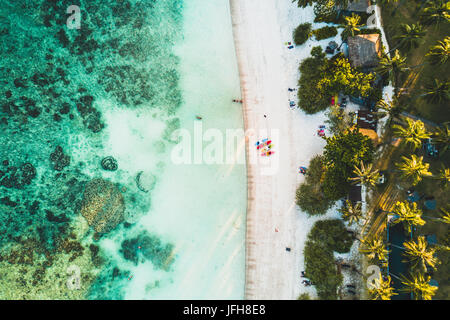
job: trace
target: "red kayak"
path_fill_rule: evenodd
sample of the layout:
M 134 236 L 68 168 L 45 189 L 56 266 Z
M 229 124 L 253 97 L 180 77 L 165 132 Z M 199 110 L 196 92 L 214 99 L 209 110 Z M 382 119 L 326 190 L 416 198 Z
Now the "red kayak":
M 258 150 L 271 144 L 272 141 L 270 140 L 267 141 L 258 145 L 257 148 Z
M 260 155 L 263 156 L 269 156 L 275 153 L 274 151 L 267 151 L 269 152 L 264 152 Z

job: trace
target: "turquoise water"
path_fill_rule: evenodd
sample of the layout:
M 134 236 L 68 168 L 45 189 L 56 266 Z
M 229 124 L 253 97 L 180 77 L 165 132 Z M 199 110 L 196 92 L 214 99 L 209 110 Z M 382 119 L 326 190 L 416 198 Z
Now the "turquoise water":
M 171 152 L 181 143 L 174 134 L 178 128 L 194 134 L 195 128 L 212 129 L 223 135 L 227 129 L 243 129 L 240 105 L 231 103 L 240 93 L 227 0 L 202 1 L 198 0 L 132 1 L 11 1 L 0 7 L 0 29 L 1 45 L 0 79 L 3 86 L 0 101 L 0 162 L 0 298 L 127 299 L 241 299 L 244 292 L 244 249 L 246 196 L 246 172 L 244 162 L 224 164 L 175 164 Z M 109 181 L 106 200 L 99 194 L 93 195 L 106 213 L 121 211 L 118 202 L 124 202 L 123 218 L 110 232 L 102 233 L 100 224 L 88 223 L 87 215 L 98 207 L 86 202 L 85 187 L 94 177 Z M 66 8 L 73 4 L 81 7 L 81 29 L 70 30 L 65 26 Z M 106 155 L 115 158 L 118 170 L 106 171 L 101 164 Z M 77 275 L 67 269 L 74 266 L 79 269 L 79 288 L 75 289 L 66 283 Z M 244 159 L 242 138 L 232 150 L 233 157 Z

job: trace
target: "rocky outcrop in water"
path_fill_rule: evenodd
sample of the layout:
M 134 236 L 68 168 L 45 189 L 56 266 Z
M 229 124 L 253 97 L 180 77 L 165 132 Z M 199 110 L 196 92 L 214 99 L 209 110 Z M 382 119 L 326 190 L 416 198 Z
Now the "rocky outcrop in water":
M 77 109 L 79 113 L 83 119 L 83 124 L 90 130 L 94 133 L 98 133 L 104 128 L 104 124 L 101 119 L 101 113 L 93 106 L 94 96 L 86 95 L 79 98 L 79 102 L 76 105 Z
M 118 164 L 116 160 L 111 156 L 109 156 L 102 159 L 101 164 L 102 168 L 107 171 L 116 171 L 118 168 Z
M 134 238 L 125 240 L 122 242 L 120 251 L 125 259 L 132 262 L 137 265 L 139 262 L 143 262 L 147 259 L 151 261 L 154 266 L 159 269 L 168 270 L 174 259 L 173 252 L 174 248 L 173 244 L 167 243 L 163 243 L 157 236 L 149 234 L 148 232 L 143 232 Z
M 120 223 L 124 220 L 125 204 L 123 196 L 115 184 L 103 179 L 94 179 L 88 182 L 85 189 L 81 206 L 81 213 L 97 233 L 106 233 L 111 231 Z
M 58 171 L 62 171 L 65 167 L 69 166 L 70 162 L 70 158 L 68 155 L 64 154 L 62 147 L 58 146 L 57 145 L 54 152 L 50 154 L 50 159 L 53 164 L 53 168 Z
M 156 178 L 151 174 L 145 173 L 141 170 L 137 175 L 135 179 L 138 189 L 146 193 L 147 193 L 153 189 L 156 183 Z

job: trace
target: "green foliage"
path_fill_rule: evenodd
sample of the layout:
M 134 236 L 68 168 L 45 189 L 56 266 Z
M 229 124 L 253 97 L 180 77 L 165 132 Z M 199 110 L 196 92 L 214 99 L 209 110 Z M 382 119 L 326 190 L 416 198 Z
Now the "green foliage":
M 311 300 L 311 298 L 309 294 L 307 293 L 302 293 L 304 294 L 300 294 L 297 299 L 298 300 Z
M 300 45 L 306 42 L 309 38 L 311 34 L 312 27 L 311 23 L 302 23 L 304 24 L 300 24 L 294 31 L 293 38 L 294 38 L 294 42 L 296 45 Z
M 352 236 L 348 233 L 342 220 L 338 219 L 334 219 L 332 220 L 321 220 L 316 222 L 308 235 L 308 239 L 320 243 L 336 252 L 341 253 L 345 253 L 349 251 L 353 242 Z
M 381 58 L 379 62 L 379 66 L 377 68 L 378 73 L 383 76 L 387 76 L 389 80 L 394 82 L 394 84 L 397 83 L 397 79 L 400 74 L 404 72 L 408 69 L 406 65 L 406 58 L 400 55 L 400 51 L 396 49 L 394 55 L 390 56 L 386 55 Z
M 329 22 L 333 22 L 337 17 L 337 13 L 335 9 L 335 0 L 314 0 L 315 4 L 314 9 L 314 13 L 316 16 L 317 21 Z
M 318 215 L 325 214 L 327 210 L 332 206 L 332 202 L 324 196 L 322 189 L 322 182 L 321 184 L 323 173 L 323 159 L 321 156 L 317 156 L 311 160 L 306 176 L 306 181 L 299 186 L 296 192 L 296 204 L 304 211 L 311 215 Z
M 443 127 L 438 127 L 436 131 L 434 132 L 433 133 L 433 143 L 434 143 L 439 147 L 441 154 L 444 154 L 448 149 L 450 145 L 450 129 L 448 123 L 441 126 Z
M 433 83 L 427 85 L 423 95 L 426 100 L 430 103 L 434 104 L 438 104 L 447 103 L 450 99 L 450 82 L 448 81 L 441 81 L 438 79 L 434 79 Z
M 426 1 L 426 5 L 423 9 L 420 18 L 426 25 L 433 25 L 433 24 L 437 27 L 439 27 L 441 23 L 446 23 L 450 22 L 450 2 L 446 0 L 434 0 L 432 1 Z
M 296 192 L 296 202 L 299 207 L 310 215 L 318 215 L 325 214 L 331 205 L 329 200 L 325 198 L 325 196 L 323 192 L 319 186 L 308 183 L 302 183 L 298 188 Z
M 298 83 L 299 87 L 298 91 L 299 101 L 299 105 L 306 113 L 311 114 L 324 110 L 329 106 L 331 96 L 341 92 L 345 94 L 360 97 L 367 97 L 373 93 L 372 84 L 375 78 L 375 74 L 371 73 L 367 74 L 359 71 L 351 67 L 349 62 L 344 56 L 340 55 L 335 58 L 330 60 L 326 59 L 321 49 L 314 47 L 311 52 L 313 56 L 304 60 L 300 66 L 300 70 L 301 76 Z
M 413 153 L 410 158 L 403 156 L 401 157 L 403 161 L 395 164 L 400 171 L 402 176 L 407 179 L 409 179 L 412 185 L 417 185 L 421 180 L 422 182 L 423 177 L 432 176 L 432 174 L 429 170 L 429 163 L 423 163 L 423 156 L 419 157 Z
M 307 239 L 304 251 L 305 263 L 305 272 L 317 289 L 318 295 L 320 299 L 329 300 L 333 300 L 337 299 L 337 287 L 342 284 L 343 278 L 341 274 L 337 272 L 334 257 L 333 251 L 344 253 L 349 251 L 352 243 L 351 236 L 347 233 L 344 225 L 341 220 L 336 219 L 316 222 Z
M 371 73 L 367 74 L 367 73 L 360 72 L 350 66 L 350 62 L 342 56 L 340 56 L 332 62 L 326 74 L 319 82 L 317 86 L 321 90 L 335 94 L 335 93 L 342 92 L 347 95 L 367 97 L 372 92 L 372 83 L 375 79 L 375 74 Z
M 337 296 L 336 292 L 338 286 L 342 283 L 343 279 L 342 275 L 338 274 L 334 262 L 333 252 L 321 244 L 319 243 L 308 240 L 306 243 L 304 252 L 305 260 L 305 272 L 317 288 L 319 298 L 325 300 L 336 300 Z
M 430 51 L 425 55 L 430 58 L 432 64 L 444 64 L 448 61 L 450 54 L 450 37 L 446 36 L 443 40 L 444 41 L 438 41 L 436 45 L 430 47 Z
M 298 87 L 299 106 L 308 114 L 312 114 L 323 110 L 327 108 L 329 104 L 329 96 L 318 90 L 317 86 L 327 65 L 327 60 L 320 47 L 314 47 L 311 52 L 314 56 L 304 59 L 299 68 L 301 75 L 298 83 L 299 89 Z
M 349 179 L 352 175 L 354 167 L 359 165 L 361 161 L 367 163 L 372 162 L 374 150 L 372 142 L 369 137 L 362 135 L 356 128 L 326 139 L 327 143 L 324 153 L 324 158 L 326 170 L 323 186 L 323 191 L 326 197 L 333 200 L 338 200 L 347 194 L 350 186 Z
M 306 8 L 304 7 L 311 5 L 316 1 L 314 0 L 294 0 L 291 2 L 297 2 L 298 7 Z
M 330 107 L 330 110 L 326 114 L 328 119 L 324 121 L 328 124 L 329 130 L 334 134 L 338 134 L 344 132 L 351 126 L 352 122 L 352 116 L 343 109 L 336 105 L 334 105 Z
M 400 26 L 401 30 L 401 34 L 396 37 L 395 38 L 400 40 L 399 47 L 403 48 L 407 51 L 418 47 L 420 43 L 422 38 L 424 37 L 425 33 L 422 26 L 418 23 L 416 24 L 403 24 Z
M 327 26 L 320 28 L 313 31 L 313 33 L 315 36 L 317 40 L 327 39 L 328 38 L 336 36 L 338 32 L 336 27 L 332 26 Z
M 348 38 L 350 36 L 355 36 L 361 29 L 359 28 L 363 26 L 363 24 L 361 24 L 361 16 L 354 13 L 352 13 L 352 15 L 348 17 L 345 17 L 345 23 L 340 26 L 344 28 L 344 29 L 341 35 L 342 39 L 344 40 Z
M 311 56 L 317 59 L 323 59 L 325 58 L 325 54 L 320 46 L 316 46 L 311 49 Z
M 394 132 L 395 136 L 403 138 L 404 143 L 410 145 L 414 150 L 422 146 L 422 140 L 426 139 L 430 137 L 430 135 L 427 131 L 424 123 L 420 120 L 415 121 L 409 118 L 405 118 L 407 123 L 405 127 L 400 125 L 393 125 Z

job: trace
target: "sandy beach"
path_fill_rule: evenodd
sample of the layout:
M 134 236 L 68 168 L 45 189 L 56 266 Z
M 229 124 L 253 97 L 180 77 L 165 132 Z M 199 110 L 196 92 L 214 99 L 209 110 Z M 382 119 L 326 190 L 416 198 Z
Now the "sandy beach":
M 323 44 L 312 40 L 292 50 L 288 50 L 284 43 L 292 40 L 292 31 L 295 26 L 303 22 L 313 22 L 312 8 L 300 9 L 289 1 L 278 3 L 274 0 L 230 0 L 234 36 L 241 82 L 245 128 L 249 131 L 253 130 L 257 133 L 249 137 L 246 145 L 247 157 L 248 191 L 246 247 L 246 274 L 245 297 L 249 299 L 296 299 L 301 292 L 309 292 L 314 296 L 314 288 L 305 288 L 301 283 L 300 273 L 303 268 L 303 249 L 307 234 L 317 218 L 309 218 L 295 206 L 295 189 L 304 178 L 298 172 L 299 166 L 307 166 L 311 158 L 322 151 L 326 142 L 315 134 L 319 125 L 323 124 L 325 119 L 324 112 L 309 117 L 298 109 L 289 109 L 289 99 L 297 101 L 296 97 L 290 96 L 289 87 L 296 88 L 299 62 L 309 55 L 312 43 Z M 260 132 L 268 131 L 269 139 L 273 140 L 275 153 L 270 160 L 278 170 L 268 175 L 266 171 L 267 164 L 257 163 L 248 160 L 259 156 L 254 145 L 257 140 L 265 138 Z M 320 219 L 335 215 L 336 210 L 330 210 L 330 213 Z

